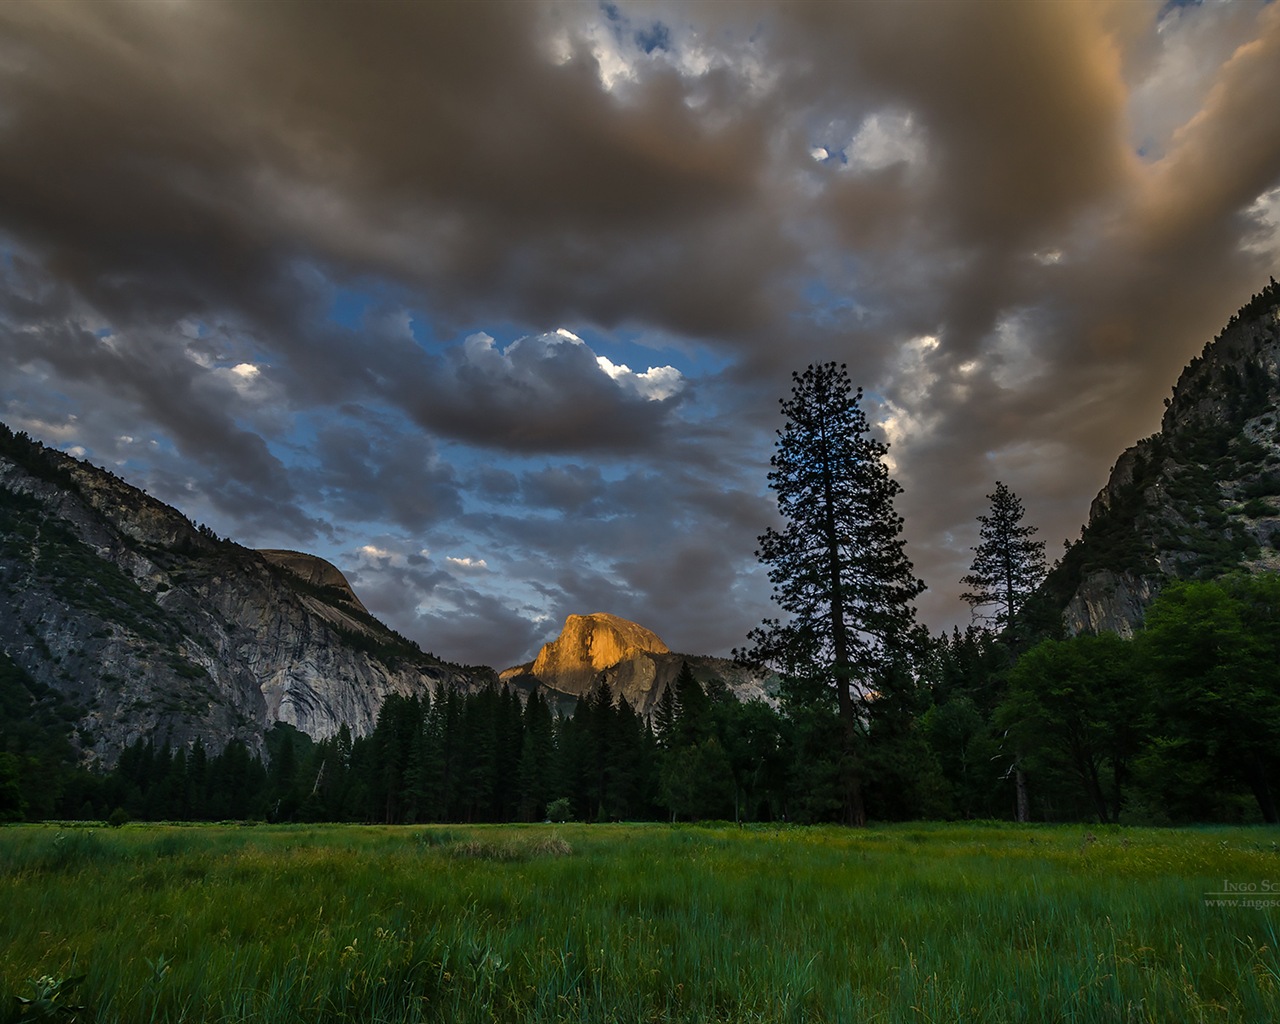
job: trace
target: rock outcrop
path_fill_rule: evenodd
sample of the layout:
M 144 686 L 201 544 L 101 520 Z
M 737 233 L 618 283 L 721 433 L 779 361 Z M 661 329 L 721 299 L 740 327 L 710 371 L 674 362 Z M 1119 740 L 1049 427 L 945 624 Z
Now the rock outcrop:
M 605 613 L 594 613 L 589 615 L 569 615 L 558 638 L 543 646 L 529 670 L 532 675 L 563 692 L 576 695 L 585 694 L 604 670 L 628 664 L 623 676 L 639 676 L 628 689 L 650 688 L 653 680 L 652 659 L 644 655 L 666 654 L 670 651 L 656 634 L 630 621 Z
M 1128 572 L 1116 573 L 1104 569 L 1093 572 L 1082 581 L 1063 614 L 1064 626 L 1068 634 L 1111 632 L 1127 638 L 1132 636 L 1136 625 L 1142 622 L 1145 610 L 1157 593 L 1155 582 L 1150 577 L 1138 576 Z
M 472 689 L 495 677 L 485 670 L 463 670 L 434 658 L 369 615 L 340 572 L 324 560 L 292 552 L 256 552 L 222 539 L 105 471 L 47 448 L 0 426 L 0 648 L 38 684 L 58 693 L 84 760 L 110 766 L 126 746 L 145 736 L 183 746 L 200 739 L 213 751 L 238 738 L 260 752 L 264 731 L 282 721 L 316 738 L 331 736 L 345 723 L 356 736 L 371 731 L 387 694 L 420 695 L 440 686 Z
M 305 582 L 315 587 L 332 588 L 337 598 L 367 615 L 367 610 L 357 596 L 346 578 L 336 566 L 319 556 L 290 550 L 270 549 L 258 549 L 258 553 L 271 563 L 291 571 Z
M 1123 452 L 1091 507 L 1088 524 L 1051 573 L 1041 593 L 1048 608 L 1060 613 L 1068 633 L 1106 630 L 1128 635 L 1141 623 L 1146 608 L 1169 579 L 1211 577 L 1236 570 L 1280 570 L 1280 288 L 1274 281 L 1228 321 L 1227 327 L 1184 370 L 1166 404 L 1160 431 Z
M 604 612 L 587 615 L 569 615 L 559 636 L 543 646 L 534 662 L 505 670 L 499 678 L 517 685 L 532 683 L 547 691 L 548 697 L 563 707 L 562 697 L 582 697 L 602 678 L 616 696 L 627 700 L 638 713 L 649 715 L 667 687 L 673 684 L 682 664 L 687 662 L 696 679 L 705 684 L 723 685 L 740 700 L 762 699 L 776 704 L 777 680 L 772 674 L 724 659 L 673 653 L 655 633 L 633 622 Z

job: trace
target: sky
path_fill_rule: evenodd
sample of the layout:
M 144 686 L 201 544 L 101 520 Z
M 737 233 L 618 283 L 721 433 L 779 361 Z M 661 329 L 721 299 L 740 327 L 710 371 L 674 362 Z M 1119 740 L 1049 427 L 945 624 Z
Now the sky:
M 909 555 L 927 587 L 916 608 L 933 632 L 970 621 L 960 597 L 987 497 L 1001 480 L 1022 499 L 1052 561 L 1079 531 L 1118 454 L 1154 430 L 1178 372 L 1280 268 L 1280 4 L 1099 2 L 468 2 L 464 3 L 96 2 L 0 3 L 0 421 L 117 474 L 243 545 L 312 551 L 339 565 L 372 612 L 443 659 L 502 668 L 531 658 L 571 613 L 610 612 L 639 622 L 685 653 L 728 654 L 773 609 L 756 539 L 777 517 L 765 477 L 792 371 L 826 359 L 846 362 L 876 434 L 887 441 Z

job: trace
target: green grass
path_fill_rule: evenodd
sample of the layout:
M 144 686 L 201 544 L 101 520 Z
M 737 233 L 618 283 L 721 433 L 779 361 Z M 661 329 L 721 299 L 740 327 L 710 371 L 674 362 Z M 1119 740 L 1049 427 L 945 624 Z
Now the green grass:
M 91 1021 L 532 1021 L 537 1022 L 752 1021 L 1256 1021 L 1280 1019 L 1277 909 L 1207 906 L 1204 895 L 1232 883 L 1280 885 L 1280 829 L 1151 830 L 983 825 L 899 825 L 862 830 L 620 825 L 438 827 L 266 826 L 9 827 L 0 838 L 0 1020 L 23 1019 L 17 996 L 34 997 L 36 979 L 85 978 L 43 1007 L 56 1019 Z

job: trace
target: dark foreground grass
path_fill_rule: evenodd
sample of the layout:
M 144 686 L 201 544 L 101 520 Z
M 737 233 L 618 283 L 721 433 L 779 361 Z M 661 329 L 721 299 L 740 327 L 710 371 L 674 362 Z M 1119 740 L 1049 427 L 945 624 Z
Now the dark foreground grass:
M 1279 906 L 1209 905 L 1205 894 L 1250 885 L 1249 900 L 1263 904 L 1280 881 L 1277 829 L 1114 830 L 993 825 L 900 826 L 862 830 L 620 826 L 368 827 L 336 826 L 13 827 L 0 830 L 0 1020 L 163 1021 L 609 1022 L 1264 1021 L 1280 1019 Z

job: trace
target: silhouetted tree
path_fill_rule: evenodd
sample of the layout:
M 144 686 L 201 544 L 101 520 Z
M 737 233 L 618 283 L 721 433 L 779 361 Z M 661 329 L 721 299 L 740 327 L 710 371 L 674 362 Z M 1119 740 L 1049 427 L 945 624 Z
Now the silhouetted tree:
M 674 698 L 674 718 L 669 731 L 668 746 L 672 748 L 694 746 L 711 736 L 715 730 L 711 715 L 711 704 L 701 684 L 695 677 L 686 662 L 682 662 L 680 670 L 673 684 Z
M 872 437 L 860 406 L 861 390 L 853 391 L 845 366 L 826 362 L 793 374 L 792 398 L 780 401 L 786 423 L 780 431 L 768 479 L 786 525 L 781 532 L 770 528 L 760 539 L 759 559 L 768 565 L 776 603 L 790 616 L 787 621 L 768 620 L 751 632 L 748 658 L 771 665 L 791 680 L 819 684 L 821 692 L 834 692 L 839 717 L 843 819 L 852 825 L 866 822 L 862 791 L 867 698 L 900 658 L 900 649 L 909 644 L 914 622 L 913 600 L 925 587 L 914 575 L 901 535 L 902 523 L 892 504 L 900 490 L 883 461 L 888 446 Z
M 677 709 L 675 695 L 675 680 L 665 685 L 653 712 L 653 722 L 656 735 L 660 743 L 665 746 L 668 742 L 677 717 Z
M 669 809 L 672 821 L 682 817 L 694 819 L 727 816 L 733 807 L 734 785 L 732 770 L 728 757 L 716 736 L 712 735 L 700 742 L 676 747 L 666 752 L 660 775 L 661 802 Z
M 743 703 L 731 697 L 716 705 L 717 733 L 728 757 L 735 788 L 735 820 L 756 820 L 762 804 L 769 805 L 766 812 L 770 817 L 774 812 L 773 805 L 780 805 L 780 786 L 784 776 L 785 762 L 781 747 L 781 723 L 777 712 L 762 701 L 754 700 Z
M 18 758 L 11 753 L 0 752 L 0 822 L 21 820 L 25 816 L 26 804 L 20 789 L 20 767 Z
M 1031 539 L 1036 527 L 1022 525 L 1024 508 L 1020 500 L 1003 482 L 997 482 L 995 492 L 987 497 L 991 504 L 989 514 L 977 517 L 981 526 L 979 544 L 972 549 L 975 553 L 970 572 L 959 581 L 972 589 L 961 596 L 974 608 L 994 607 L 988 618 L 998 631 L 1011 634 L 1018 613 L 1046 576 L 1044 542 Z
M 550 787 L 555 753 L 553 719 L 545 701 L 536 690 L 529 697 L 524 708 L 523 731 L 517 779 L 517 817 L 523 821 L 539 820 L 545 815 L 547 805 L 552 796 Z

